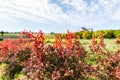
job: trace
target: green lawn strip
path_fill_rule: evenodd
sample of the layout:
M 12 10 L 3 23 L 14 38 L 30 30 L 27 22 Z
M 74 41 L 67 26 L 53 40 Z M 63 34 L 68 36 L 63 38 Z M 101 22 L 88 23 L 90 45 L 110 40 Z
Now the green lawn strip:
M 17 79 L 24 80 L 25 80 L 25 76 L 23 72 L 22 72 L 18 74 L 16 74 L 14 78 L 16 78 L 13 80 L 19 80 Z
M 14 78 L 16 78 L 13 80 L 19 80 L 17 79 L 24 80 L 26 79 L 24 79 L 25 77 L 25 76 L 23 72 L 22 72 L 18 74 L 16 74 Z M 6 65 L 5 63 L 1 63 L 0 66 L 0 80 L 3 80 L 3 74 L 3 70 Z M 4 80 L 7 80 L 7 77 L 4 77 L 5 79 Z
M 110 51 L 112 53 L 116 52 L 118 49 L 118 47 L 116 43 L 115 44 L 115 39 L 105 39 L 106 49 Z
M 5 63 L 0 63 L 0 80 L 2 80 L 3 72 L 3 70 L 6 65 Z

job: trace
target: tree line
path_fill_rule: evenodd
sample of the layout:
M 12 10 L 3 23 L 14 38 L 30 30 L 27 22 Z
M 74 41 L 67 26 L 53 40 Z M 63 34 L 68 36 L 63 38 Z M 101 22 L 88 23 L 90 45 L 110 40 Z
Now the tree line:
M 118 30 L 98 30 L 93 32 L 89 31 L 73 32 L 77 35 L 78 38 L 83 39 L 88 39 L 97 38 L 101 35 L 105 37 L 103 38 L 109 38 L 107 39 L 111 38 L 115 38 L 120 37 L 120 29 Z M 66 33 L 63 33 L 62 36 L 63 40 L 66 36 Z M 57 37 L 58 34 L 55 33 L 54 35 Z

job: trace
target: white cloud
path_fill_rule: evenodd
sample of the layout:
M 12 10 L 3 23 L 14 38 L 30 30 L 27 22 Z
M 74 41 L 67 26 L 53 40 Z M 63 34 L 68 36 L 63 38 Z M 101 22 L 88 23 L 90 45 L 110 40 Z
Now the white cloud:
M 116 20 L 120 20 L 120 10 L 119 8 L 117 12 L 116 10 L 116 13 L 112 15 L 112 19 Z
M 60 4 L 67 6 L 71 6 L 71 9 L 66 10 L 66 14 L 62 9 L 63 9 L 63 6 L 59 6 L 58 3 L 50 3 L 49 0 L 0 0 L 0 20 L 4 19 L 13 18 L 11 17 L 16 17 L 24 19 L 28 19 L 29 20 L 38 22 L 42 23 L 59 24 L 64 25 L 69 24 L 74 26 L 77 27 L 85 25 L 86 26 L 91 26 L 104 23 L 105 22 L 112 19 L 116 20 L 120 20 L 120 15 L 119 17 L 120 12 L 120 8 L 118 8 L 120 4 L 120 0 L 102 0 L 94 1 L 96 0 L 91 0 L 88 2 L 84 0 L 58 0 L 60 1 L 59 5 Z M 118 10 L 115 10 L 116 9 Z
M 9 19 L 9 17 L 7 15 L 1 14 L 0 15 L 0 19 Z
M 75 10 L 84 12 L 87 8 L 87 3 L 85 1 L 81 0 L 63 0 L 62 3 L 63 4 L 69 5 L 73 7 Z
M 0 5 L 1 6 L 0 8 L 0 12 L 7 14 L 5 15 L 10 15 L 12 16 L 25 18 L 29 19 L 31 18 L 36 21 L 37 20 L 41 19 L 40 18 L 44 20 L 48 20 L 49 22 L 49 20 L 53 21 L 58 17 L 59 17 L 60 14 L 61 16 L 61 11 L 59 7 L 56 6 L 58 5 L 50 4 L 49 4 L 47 0 L 10 0 L 8 1 L 2 1 Z

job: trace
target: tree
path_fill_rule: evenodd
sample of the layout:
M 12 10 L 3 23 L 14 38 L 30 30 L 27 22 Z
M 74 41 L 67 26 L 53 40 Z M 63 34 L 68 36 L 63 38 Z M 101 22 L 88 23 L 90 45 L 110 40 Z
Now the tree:
M 3 36 L 4 35 L 4 31 L 1 31 L 1 35 Z

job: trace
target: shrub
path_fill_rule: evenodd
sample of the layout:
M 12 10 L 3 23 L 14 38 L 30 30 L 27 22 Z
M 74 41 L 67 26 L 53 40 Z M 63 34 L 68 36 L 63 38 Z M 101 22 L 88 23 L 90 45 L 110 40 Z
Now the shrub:
M 1 39 L 0 37 L 0 41 L 3 41 L 2 37 Z
M 110 51 L 105 48 L 106 45 L 104 43 L 104 38 L 102 35 L 99 39 L 99 40 L 98 44 L 95 38 L 93 39 L 92 40 L 90 48 L 92 52 L 92 54 L 96 55 L 94 56 L 96 59 L 97 64 L 95 68 L 94 67 L 95 74 L 96 72 L 95 77 L 99 77 L 97 78 L 105 80 L 113 79 L 111 80 L 116 80 L 120 79 L 120 72 L 119 74 L 120 70 L 120 50 L 118 50 L 115 54 L 111 55 L 113 54 L 109 52 Z M 117 39 L 117 44 L 119 44 L 118 41 L 120 39 Z
M 5 63 L 8 65 L 5 67 L 4 74 L 3 76 L 7 77 L 8 80 L 10 80 L 14 79 L 15 74 L 19 73 L 20 72 L 21 72 L 23 67 L 22 67 L 21 63 L 26 60 L 30 57 L 31 49 L 29 43 L 30 42 L 25 42 L 21 39 L 23 38 L 21 38 L 17 40 L 10 40 L 8 39 L 0 43 L 0 62 Z
M 115 38 L 116 36 L 116 38 L 120 36 L 120 30 L 99 30 L 94 32 L 93 32 L 92 36 L 93 38 L 97 38 L 101 35 L 102 35 L 106 38 Z
M 82 37 L 83 33 L 83 32 L 76 32 L 76 34 L 80 39 L 84 38 Z
M 106 45 L 104 42 L 104 34 L 97 38 L 99 39 L 93 38 L 90 45 L 90 51 L 85 51 L 85 49 L 80 43 L 76 34 L 68 31 L 65 38 L 65 42 L 63 44 L 62 35 L 62 34 L 57 35 L 56 37 L 57 37 L 54 44 L 45 46 L 44 40 L 44 36 L 41 30 L 40 32 L 39 32 L 35 35 L 33 35 L 33 32 L 28 32 L 24 31 L 23 34 L 31 38 L 30 39 L 25 40 L 21 37 L 17 40 L 13 41 L 8 39 L 0 43 L 0 62 L 3 62 L 8 64 L 8 65 L 5 72 L 6 72 L 5 76 L 8 76 L 8 80 L 10 80 L 14 79 L 14 75 L 18 73 L 23 70 L 25 73 L 27 79 L 34 80 L 81 80 L 89 80 L 93 79 L 98 80 L 119 80 L 120 78 L 120 50 L 116 51 L 113 55 L 109 50 L 106 49 Z M 118 37 L 116 41 L 116 43 L 118 46 L 119 48 L 120 42 L 120 38 Z M 93 64 L 87 62 L 87 60 L 96 62 Z M 85 33 L 88 34 L 88 32 Z
M 92 37 L 92 32 L 88 31 L 84 31 L 86 32 L 83 32 L 82 37 L 84 39 L 91 39 Z
M 54 46 L 50 45 L 46 47 L 37 48 L 40 44 L 44 45 L 43 42 L 44 42 L 43 39 L 44 39 L 42 33 L 40 34 L 41 36 L 39 39 L 38 44 L 35 43 L 34 45 L 38 45 L 33 49 L 35 49 L 35 53 L 34 51 L 28 60 L 29 61 L 24 62 L 24 69 L 26 73 L 27 71 L 27 78 L 34 79 L 53 79 L 51 80 L 60 79 L 60 80 L 63 79 L 63 80 L 68 79 L 78 80 L 79 79 L 90 79 L 91 76 L 96 79 L 106 79 L 104 80 L 112 79 L 116 79 L 114 80 L 120 79 L 119 75 L 119 70 L 120 60 L 119 55 L 120 51 L 119 50 L 113 55 L 104 47 L 106 46 L 104 43 L 104 36 L 100 36 L 98 41 L 97 42 L 95 38 L 91 40 L 93 41 L 92 42 L 90 46 L 91 51 L 89 54 L 95 55 L 94 58 L 96 59 L 90 59 L 94 57 L 90 57 L 86 52 L 84 48 L 78 41 L 76 36 L 74 35 L 73 37 L 73 33 L 69 32 L 68 32 L 64 46 L 63 47 L 62 36 L 60 33 L 57 38 Z M 96 60 L 96 66 L 93 66 L 85 61 L 85 59 Z M 35 36 L 34 38 L 36 38 Z M 118 44 L 118 41 L 117 42 Z
M 99 31 L 95 31 L 92 35 L 93 38 L 97 38 L 102 35 L 104 36 L 104 30 L 97 30 Z
M 54 80 L 58 79 L 62 80 L 69 79 L 87 79 L 89 74 L 91 66 L 89 65 L 85 62 L 85 58 L 87 55 L 84 49 L 80 43 L 78 41 L 76 35 L 68 31 L 66 38 L 65 46 L 63 46 L 62 41 L 62 36 L 63 35 L 59 34 L 56 40 L 56 42 L 54 46 L 50 45 L 46 47 L 41 46 L 40 48 L 37 47 L 41 44 L 44 45 L 43 42 L 44 44 L 43 39 L 45 38 L 41 37 L 44 35 L 42 33 L 38 34 L 41 36 L 38 41 L 35 42 L 40 43 L 38 44 L 34 43 L 34 45 L 37 45 L 33 48 L 36 50 L 32 50 L 35 52 L 33 52 L 28 60 L 29 61 L 24 62 L 24 71 L 27 72 L 27 78 L 36 79 L 50 79 Z M 34 37 L 35 39 L 35 41 L 37 37 Z
M 116 38 L 119 37 L 120 37 L 120 30 L 116 30 L 115 29 L 114 34 Z
M 66 33 L 62 34 L 62 38 L 65 39 L 66 38 L 66 34 L 64 34 Z
M 115 36 L 113 30 L 105 30 L 104 33 L 105 33 L 104 36 L 106 38 L 115 38 Z

